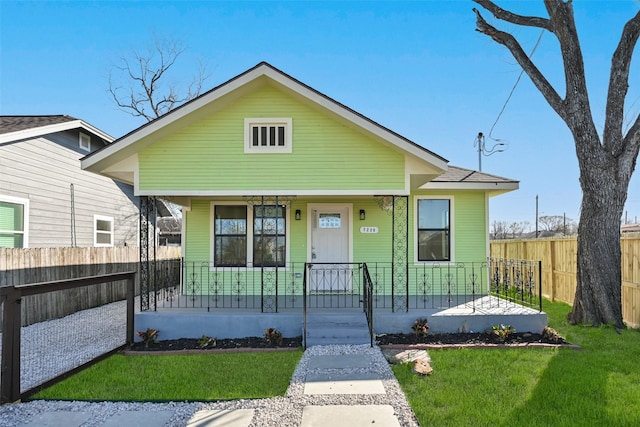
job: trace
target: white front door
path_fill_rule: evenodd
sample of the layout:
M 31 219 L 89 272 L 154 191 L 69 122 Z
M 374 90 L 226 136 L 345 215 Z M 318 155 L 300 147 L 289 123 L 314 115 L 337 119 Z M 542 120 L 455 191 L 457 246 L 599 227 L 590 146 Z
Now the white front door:
M 352 282 L 349 276 L 347 263 L 351 262 L 351 247 L 350 243 L 351 229 L 351 220 L 352 204 L 309 204 L 310 220 L 310 263 L 328 263 L 314 265 L 311 271 L 310 290 L 315 291 L 338 291 L 342 292 L 351 290 Z

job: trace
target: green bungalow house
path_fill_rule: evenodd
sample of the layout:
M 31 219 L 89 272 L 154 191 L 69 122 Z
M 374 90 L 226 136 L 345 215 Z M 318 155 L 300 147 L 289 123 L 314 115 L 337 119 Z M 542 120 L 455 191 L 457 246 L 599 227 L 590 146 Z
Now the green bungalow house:
M 488 198 L 518 189 L 517 181 L 448 165 L 445 159 L 263 62 L 165 115 L 133 131 L 104 148 L 82 159 L 82 168 L 132 185 L 141 201 L 142 312 L 136 316 L 136 329 L 157 328 L 165 338 L 212 336 L 219 337 L 261 336 L 265 328 L 275 327 L 289 337 L 309 332 L 318 316 L 330 317 L 339 324 L 340 316 L 366 313 L 372 333 L 408 331 L 416 317 L 428 317 L 432 330 L 449 331 L 485 328 L 499 321 L 481 308 L 489 308 L 492 280 L 497 290 L 506 281 L 495 276 L 517 276 L 514 300 L 529 302 L 537 298 L 537 273 L 517 268 L 516 272 L 488 264 Z M 164 266 L 152 271 L 146 269 L 146 260 L 153 260 L 146 224 L 156 196 L 183 206 L 182 259 L 179 268 Z M 538 316 L 536 322 L 509 320 L 517 329 L 542 330 L 547 319 Z M 500 315 L 505 315 L 506 300 L 497 299 Z M 485 316 L 481 325 L 469 317 L 482 312 Z

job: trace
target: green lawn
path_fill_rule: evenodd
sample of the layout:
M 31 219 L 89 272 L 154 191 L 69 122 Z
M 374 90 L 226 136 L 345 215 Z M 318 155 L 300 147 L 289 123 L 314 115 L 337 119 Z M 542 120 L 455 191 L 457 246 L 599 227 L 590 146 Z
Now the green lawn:
M 434 371 L 431 377 L 420 377 L 411 373 L 408 364 L 392 368 L 422 426 L 456 426 L 610 426 L 640 426 L 640 330 L 626 330 L 619 334 L 611 327 L 585 327 L 567 325 L 566 314 L 571 310 L 567 304 L 545 302 L 544 309 L 549 315 L 549 324 L 572 343 L 581 346 L 581 350 L 568 349 L 481 349 L 429 350 Z
M 119 354 L 110 357 L 85 370 L 32 396 L 31 399 L 129 401 L 176 401 L 191 400 L 200 401 L 273 397 L 284 395 L 294 371 L 302 355 L 302 350 L 297 351 L 169 355 L 135 355 L 127 356 Z

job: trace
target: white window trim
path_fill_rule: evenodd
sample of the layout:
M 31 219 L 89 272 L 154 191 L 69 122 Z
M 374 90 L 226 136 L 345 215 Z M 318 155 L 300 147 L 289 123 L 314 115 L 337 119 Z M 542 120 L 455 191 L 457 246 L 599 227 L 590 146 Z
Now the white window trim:
M 413 215 L 414 219 L 413 223 L 413 245 L 414 263 L 415 265 L 436 264 L 450 264 L 455 263 L 455 219 L 454 196 L 444 195 L 420 195 L 414 197 Z M 449 248 L 450 252 L 450 260 L 446 261 L 418 261 L 418 200 L 437 200 L 449 200 L 450 212 L 449 234 L 450 246 Z
M 254 213 L 253 206 L 244 202 L 230 201 L 228 202 L 220 201 L 210 203 L 210 271 L 216 270 L 231 271 L 241 268 L 245 268 L 257 271 L 261 270 L 261 267 L 215 267 L 215 206 L 219 205 L 224 206 L 247 206 L 247 265 L 253 265 L 253 239 Z M 283 269 L 288 270 L 290 261 L 290 207 L 288 204 L 285 208 L 285 262 L 285 267 L 277 267 L 281 270 Z M 265 267 L 265 269 L 275 269 L 275 267 Z
M 114 218 L 112 217 L 100 215 L 94 215 L 93 224 L 93 237 L 94 247 L 113 247 L 115 238 L 114 222 Z M 98 233 L 107 234 L 106 232 L 97 230 L 97 220 L 107 221 L 111 223 L 111 232 L 110 230 L 111 244 L 99 243 L 97 241 L 97 237 Z
M 292 153 L 292 118 L 244 118 L 244 152 L 256 154 L 259 153 Z M 276 146 L 254 147 L 252 144 L 252 135 L 251 128 L 255 125 L 285 125 L 285 146 Z
M 91 140 L 90 136 L 81 132 L 79 134 L 79 146 L 83 151 L 90 152 L 91 150 Z M 86 142 L 88 143 L 88 145 L 83 143 Z
M 29 248 L 29 199 L 22 198 L 2 195 L 0 193 L 0 201 L 10 203 L 23 205 L 23 209 L 24 213 L 23 223 L 24 229 L 22 233 L 23 237 L 23 244 L 22 248 Z M 0 230 L 1 231 L 6 231 L 12 233 L 16 233 L 16 230 Z

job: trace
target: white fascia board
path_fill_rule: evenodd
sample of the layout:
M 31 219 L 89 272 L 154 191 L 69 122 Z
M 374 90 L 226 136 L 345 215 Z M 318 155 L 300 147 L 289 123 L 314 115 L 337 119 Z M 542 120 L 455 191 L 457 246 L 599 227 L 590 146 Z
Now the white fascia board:
M 260 195 L 271 196 L 364 196 L 395 195 L 409 195 L 406 189 L 402 189 L 392 190 L 388 189 L 382 190 L 275 190 L 271 191 L 262 189 L 258 190 L 233 190 L 217 191 L 205 190 L 201 191 L 179 190 L 142 190 L 136 185 L 135 196 L 187 196 L 198 197 L 203 196 L 207 197 L 224 196 L 235 196 L 239 197 Z
M 110 143 L 115 139 L 108 134 L 81 120 L 74 120 L 61 123 L 50 125 L 26 129 L 18 131 L 0 134 L 0 143 L 8 142 L 26 139 L 59 132 L 75 129 L 83 129 L 105 140 Z
M 467 182 L 452 183 L 448 182 L 430 182 L 420 187 L 421 190 L 484 190 L 493 191 L 497 190 L 506 191 L 511 191 L 519 189 L 519 183 L 515 182 L 497 183 Z

